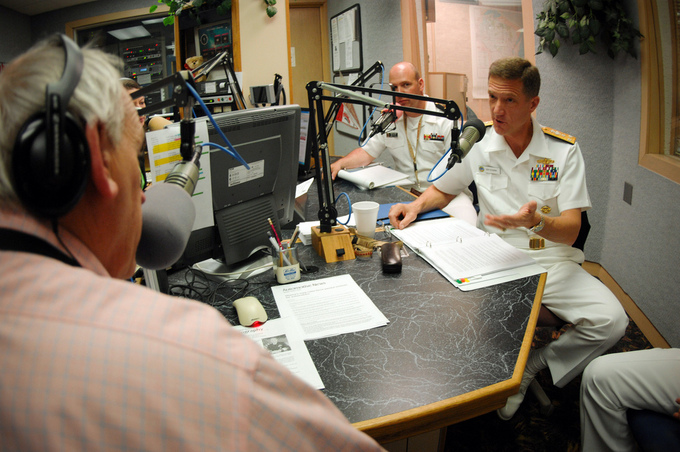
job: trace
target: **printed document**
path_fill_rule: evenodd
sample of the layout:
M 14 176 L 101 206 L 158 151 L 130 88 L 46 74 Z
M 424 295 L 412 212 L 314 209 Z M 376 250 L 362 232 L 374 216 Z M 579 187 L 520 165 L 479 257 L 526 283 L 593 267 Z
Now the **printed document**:
M 286 367 L 294 374 L 316 389 L 324 389 L 323 383 L 307 349 L 300 335 L 298 326 L 293 320 L 284 318 L 270 320 L 258 327 L 253 328 L 249 327 L 237 326 L 235 328 L 267 350 L 278 362 Z
M 302 340 L 310 340 L 350 333 L 387 325 L 389 322 L 349 274 L 321 279 L 282 285 L 271 287 L 281 316 L 294 318 L 298 323 L 302 331 Z
M 152 183 L 162 183 L 173 169 L 183 159 L 179 152 L 181 141 L 180 128 L 177 122 L 163 129 L 146 133 L 146 140 L 149 157 Z M 191 230 L 197 230 L 214 225 L 212 193 L 211 186 L 210 156 L 208 147 L 203 147 L 201 156 L 199 177 L 192 198 L 197 213 Z M 195 136 L 194 140 L 196 145 L 209 142 L 209 138 L 206 120 L 195 122 Z
M 526 254 L 506 242 L 497 235 L 487 233 L 461 220 L 454 218 L 445 218 L 413 223 L 403 230 L 391 229 L 392 234 L 398 238 L 426 260 L 454 285 L 464 290 L 482 287 L 544 272 L 545 270 Z

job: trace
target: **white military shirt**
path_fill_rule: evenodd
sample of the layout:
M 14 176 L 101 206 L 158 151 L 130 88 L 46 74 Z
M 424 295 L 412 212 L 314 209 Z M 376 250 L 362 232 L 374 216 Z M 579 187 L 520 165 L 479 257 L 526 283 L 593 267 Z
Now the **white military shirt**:
M 483 224 L 486 215 L 514 214 L 531 199 L 536 200 L 538 212 L 550 217 L 558 217 L 562 211 L 577 208 L 588 211 L 591 204 L 586 185 L 585 166 L 578 143 L 572 137 L 542 126 L 532 118 L 533 134 L 531 142 L 519 158 L 515 156 L 504 138 L 496 133 L 492 126 L 488 126 L 485 137 L 473 147 L 469 154 L 436 182 L 435 186 L 445 193 L 458 194 L 474 180 L 477 187 L 480 211 L 477 227 L 489 232 L 496 233 L 518 248 L 528 249 L 528 237 L 534 235 L 526 228 L 511 229 L 504 231 Z M 568 246 L 545 240 L 546 248 Z
M 395 127 L 390 127 L 386 133 L 375 135 L 363 148 L 368 154 L 375 158 L 379 157 L 385 149 L 388 149 L 394 161 L 396 170 L 408 175 L 410 180 L 417 190 L 413 161 L 407 142 L 409 140 L 416 157 L 416 164 L 418 171 L 418 180 L 421 191 L 431 185 L 427 180 L 430 171 L 448 150 L 450 146 L 453 122 L 447 118 L 429 115 L 422 115 L 416 118 L 410 117 L 405 121 L 406 115 L 402 114 L 400 118 L 395 122 Z M 432 102 L 426 103 L 426 109 L 430 111 L 438 111 Z M 420 133 L 417 137 L 418 124 L 421 119 Z

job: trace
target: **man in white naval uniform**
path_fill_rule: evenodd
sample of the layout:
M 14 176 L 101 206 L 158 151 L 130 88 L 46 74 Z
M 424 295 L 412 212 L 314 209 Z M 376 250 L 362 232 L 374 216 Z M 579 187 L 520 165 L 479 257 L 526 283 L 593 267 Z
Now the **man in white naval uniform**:
M 361 167 L 370 164 L 387 149 L 393 159 L 396 170 L 408 175 L 411 185 L 404 188 L 411 188 L 420 193 L 430 185 L 427 179 L 431 170 L 449 149 L 451 141 L 452 121 L 444 117 L 408 112 L 397 111 L 399 117 L 395 122 L 394 127 L 390 127 L 385 133 L 376 134 L 362 147 L 357 148 L 331 165 L 332 176 L 334 180 L 340 170 Z M 424 81 L 416 67 L 410 62 L 401 62 L 392 67 L 389 74 L 390 85 L 393 91 L 424 96 Z M 477 213 L 471 201 L 472 195 L 466 186 L 465 194 L 452 202 L 445 210 L 449 214 L 474 224 L 477 220 Z M 403 106 L 432 111 L 436 111 L 435 104 L 423 100 L 409 99 L 396 96 L 394 101 Z
M 581 224 L 581 212 L 591 207 L 586 185 L 584 162 L 578 145 L 573 137 L 542 127 L 531 116 L 539 103 L 540 76 L 537 68 L 522 58 L 505 58 L 492 63 L 489 73 L 489 99 L 493 126 L 463 160 L 430 187 L 414 203 L 394 205 L 389 214 L 391 224 L 401 229 L 409 225 L 420 212 L 440 208 L 474 180 L 477 186 L 480 210 L 478 227 L 501 236 L 504 240 L 527 253 L 546 269 L 548 274 L 542 301 L 555 315 L 574 326 L 545 347 L 530 353 L 518 394 L 511 396 L 498 413 L 502 419 L 510 419 L 520 406 L 529 385 L 539 371 L 548 367 L 555 385 L 561 388 L 583 371 L 589 362 L 606 351 L 624 335 L 628 320 L 625 312 L 616 298 L 603 284 L 582 269 L 583 252 L 571 246 L 577 237 Z

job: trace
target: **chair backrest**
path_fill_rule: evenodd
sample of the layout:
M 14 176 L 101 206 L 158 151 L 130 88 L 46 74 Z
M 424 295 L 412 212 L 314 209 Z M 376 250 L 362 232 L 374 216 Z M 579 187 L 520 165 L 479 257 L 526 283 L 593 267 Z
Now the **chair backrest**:
M 584 251 L 584 246 L 591 227 L 587 215 L 587 211 L 581 211 L 581 227 L 578 235 L 573 245 L 572 246 L 581 250 Z

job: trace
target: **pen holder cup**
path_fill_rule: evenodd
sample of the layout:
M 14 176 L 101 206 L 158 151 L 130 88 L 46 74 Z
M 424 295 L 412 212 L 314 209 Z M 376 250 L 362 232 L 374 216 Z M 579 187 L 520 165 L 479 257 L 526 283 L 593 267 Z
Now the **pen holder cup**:
M 272 251 L 274 273 L 279 284 L 283 284 L 297 281 L 301 278 L 300 266 L 296 247 L 286 248 L 284 244 L 284 249 L 278 248 L 273 248 Z

